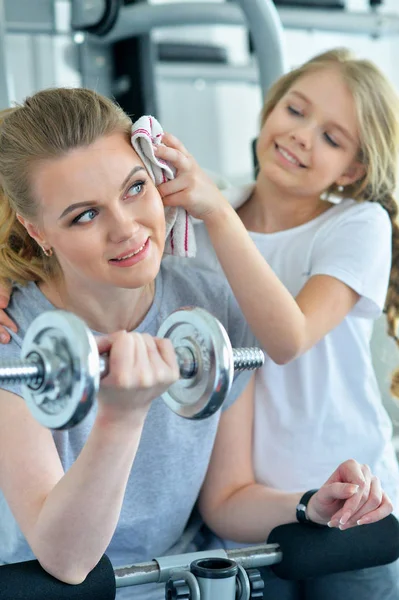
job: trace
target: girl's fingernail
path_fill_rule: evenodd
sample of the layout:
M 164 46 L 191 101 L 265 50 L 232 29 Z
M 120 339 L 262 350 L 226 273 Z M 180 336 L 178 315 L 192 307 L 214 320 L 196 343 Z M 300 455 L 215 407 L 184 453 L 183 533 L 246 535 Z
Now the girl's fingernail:
M 370 519 L 366 517 L 364 517 L 362 518 L 357 521 L 357 525 L 361 525 L 366 524 L 370 522 Z
M 356 493 L 359 489 L 359 485 L 355 484 L 352 484 L 350 490 L 351 488 L 352 493 Z
M 0 340 L 2 344 L 4 344 L 8 342 L 8 336 L 5 334 L 1 334 L 0 336 Z
M 351 514 L 350 512 L 347 512 L 343 514 L 340 520 L 340 524 L 343 525 L 345 525 L 350 518 Z
M 332 521 L 329 521 L 327 524 L 328 527 L 332 528 L 333 526 Z

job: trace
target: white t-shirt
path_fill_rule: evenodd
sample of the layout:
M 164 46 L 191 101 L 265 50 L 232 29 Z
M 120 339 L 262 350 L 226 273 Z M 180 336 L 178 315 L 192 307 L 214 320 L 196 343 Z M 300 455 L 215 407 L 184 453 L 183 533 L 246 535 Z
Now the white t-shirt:
M 391 225 L 388 214 L 379 204 L 358 202 L 346 199 L 309 222 L 289 230 L 269 234 L 249 233 L 256 245 L 280 279 L 295 297 L 311 276 L 319 274 L 332 276 L 344 282 L 360 295 L 359 301 L 343 321 L 312 348 L 294 361 L 282 366 L 267 358 L 264 366 L 256 375 L 254 439 L 254 463 L 257 480 L 272 487 L 288 491 L 294 491 L 319 487 L 342 461 L 352 458 L 367 464 L 381 478 L 384 488 L 395 503 L 398 491 L 399 471 L 392 443 L 392 424 L 382 404 L 371 356 L 370 341 L 374 319 L 380 315 L 384 304 L 389 278 L 391 255 Z M 198 226 L 199 261 L 215 268 L 217 262 L 204 227 Z M 248 198 L 251 187 L 224 191 L 233 206 L 238 207 Z M 205 245 L 210 251 L 204 252 Z

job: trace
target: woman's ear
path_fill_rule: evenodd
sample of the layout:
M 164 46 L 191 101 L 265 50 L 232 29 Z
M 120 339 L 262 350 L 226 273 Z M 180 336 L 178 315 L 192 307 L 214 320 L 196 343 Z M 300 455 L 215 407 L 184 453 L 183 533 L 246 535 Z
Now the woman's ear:
M 362 178 L 366 174 L 366 169 L 365 165 L 360 162 L 356 161 L 351 164 L 349 168 L 337 179 L 336 184 L 337 186 L 341 186 L 345 187 L 354 183 Z
M 38 227 L 17 213 L 16 217 L 26 230 L 31 237 L 42 247 L 46 245 L 45 240 Z

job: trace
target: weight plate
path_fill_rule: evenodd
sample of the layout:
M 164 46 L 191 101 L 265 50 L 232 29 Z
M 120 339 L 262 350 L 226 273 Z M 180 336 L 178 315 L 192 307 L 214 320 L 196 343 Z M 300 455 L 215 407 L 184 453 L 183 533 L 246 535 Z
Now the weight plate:
M 172 341 L 174 348 L 183 347 L 189 348 L 197 359 L 197 372 L 191 377 L 187 379 L 180 379 L 175 383 L 161 396 L 170 409 L 181 417 L 192 419 L 203 419 L 212 415 L 219 409 L 230 390 L 234 375 L 234 367 L 232 347 L 228 335 L 220 322 L 206 310 L 196 307 L 186 307 L 173 312 L 165 319 L 158 332 L 158 337 L 168 338 Z
M 86 325 L 79 317 L 66 311 L 54 310 L 42 314 L 32 322 L 23 340 L 21 357 L 24 361 L 31 354 L 40 356 L 45 366 L 45 374 L 42 384 L 34 389 L 27 384 L 23 384 L 23 395 L 32 414 L 41 424 L 50 429 L 67 429 L 81 422 L 92 406 L 99 388 L 99 354 L 94 337 Z

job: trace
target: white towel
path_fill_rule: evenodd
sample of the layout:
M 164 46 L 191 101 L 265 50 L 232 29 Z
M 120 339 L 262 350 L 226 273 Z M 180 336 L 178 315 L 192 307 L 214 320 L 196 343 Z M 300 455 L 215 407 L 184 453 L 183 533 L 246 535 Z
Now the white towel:
M 159 122 L 153 116 L 143 116 L 133 124 L 132 129 L 131 141 L 133 147 L 143 162 L 155 185 L 160 184 L 174 178 L 175 174 L 175 169 L 164 161 L 156 157 L 154 153 L 154 147 L 160 144 L 163 130 Z M 180 207 L 165 207 L 166 231 L 165 253 L 182 257 L 194 257 L 196 254 L 196 246 L 195 237 L 192 219 L 188 214 L 186 210 Z

